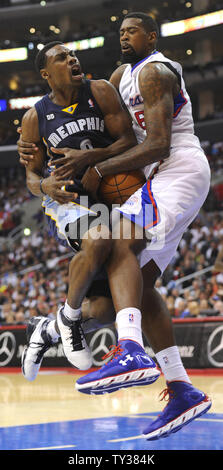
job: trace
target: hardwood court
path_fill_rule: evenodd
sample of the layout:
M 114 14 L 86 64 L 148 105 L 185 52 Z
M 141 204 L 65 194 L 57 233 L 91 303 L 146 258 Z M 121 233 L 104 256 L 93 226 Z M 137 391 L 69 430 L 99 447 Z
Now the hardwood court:
M 88 450 L 100 449 L 131 450 L 167 449 L 176 450 L 223 450 L 223 402 L 222 398 L 223 390 L 223 374 L 211 375 L 191 375 L 193 385 L 204 391 L 212 398 L 213 404 L 209 412 L 168 438 L 149 442 L 142 437 L 142 432 L 149 420 L 154 419 L 157 414 L 165 406 L 165 402 L 160 402 L 158 394 L 167 386 L 162 375 L 156 383 L 150 386 L 121 390 L 114 393 L 101 396 L 89 396 L 77 392 L 74 387 L 75 380 L 79 377 L 76 373 L 57 372 L 41 372 L 34 382 L 27 382 L 20 373 L 0 374 L 0 449 L 15 450 L 20 449 L 65 449 Z

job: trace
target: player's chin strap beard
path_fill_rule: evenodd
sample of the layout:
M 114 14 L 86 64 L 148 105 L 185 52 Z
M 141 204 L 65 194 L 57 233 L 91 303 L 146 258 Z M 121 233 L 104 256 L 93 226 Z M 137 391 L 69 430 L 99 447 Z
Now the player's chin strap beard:
M 122 63 L 130 63 L 132 67 L 139 62 L 144 59 L 145 59 L 156 52 L 156 49 L 155 49 L 148 53 L 148 54 L 145 58 L 144 56 L 142 57 L 136 56 L 134 49 L 132 49 L 132 53 L 124 54 L 122 54 L 122 59 L 121 57 Z
M 132 52 L 124 54 L 122 53 L 121 59 L 122 63 L 131 63 L 133 65 L 139 61 L 138 57 L 137 57 L 135 52 L 133 48 L 132 51 Z

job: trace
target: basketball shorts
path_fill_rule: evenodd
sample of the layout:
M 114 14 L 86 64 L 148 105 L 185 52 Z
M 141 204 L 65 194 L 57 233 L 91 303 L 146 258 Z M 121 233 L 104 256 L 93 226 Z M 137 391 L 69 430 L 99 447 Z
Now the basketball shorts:
M 115 210 L 133 222 L 139 227 L 141 227 L 148 241 L 146 247 L 138 257 L 141 268 L 145 265 L 153 258 L 162 274 L 175 255 L 178 246 L 184 233 L 195 218 L 204 203 L 209 191 L 210 183 L 210 168 L 206 157 L 199 144 L 192 146 L 188 142 L 188 146 L 178 146 L 171 148 L 170 156 L 161 163 L 160 163 L 152 177 L 149 178 L 142 188 L 138 189 L 121 207 L 116 207 Z
M 64 204 L 60 204 L 48 196 L 44 196 L 42 203 L 48 226 L 49 234 L 55 238 L 59 243 L 65 246 L 68 245 L 75 251 L 79 251 L 81 247 L 81 243 L 84 236 L 88 231 L 91 228 L 100 224 L 105 225 L 109 228 L 110 224 L 110 217 L 109 210 L 101 212 L 98 209 L 100 208 L 99 204 L 95 203 L 87 196 L 80 196 L 75 201 Z
M 109 212 L 104 214 L 103 218 L 98 213 L 98 205 L 86 196 L 81 196 L 74 201 L 62 205 L 52 199 L 48 196 L 44 196 L 42 204 L 46 218 L 49 234 L 55 238 L 59 244 L 69 248 L 74 252 L 74 256 L 81 248 L 81 243 L 83 235 L 93 226 L 99 222 L 109 226 Z M 111 298 L 111 294 L 106 271 L 103 267 L 95 277 L 95 278 L 87 292 L 85 297 L 102 296 Z

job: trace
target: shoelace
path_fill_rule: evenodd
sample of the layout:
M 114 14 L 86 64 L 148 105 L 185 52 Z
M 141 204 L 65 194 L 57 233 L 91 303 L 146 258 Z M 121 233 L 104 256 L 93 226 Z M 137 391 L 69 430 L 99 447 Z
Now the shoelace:
M 108 348 L 112 350 L 110 351 L 103 356 L 102 359 L 104 360 L 110 357 L 111 357 L 110 363 L 112 361 L 122 354 L 123 350 L 123 349 L 119 343 L 116 347 L 116 345 L 112 345 Z
M 172 389 L 169 387 L 165 388 L 161 393 L 160 391 L 159 397 L 162 396 L 160 399 L 160 401 L 161 401 L 165 400 L 164 401 L 168 402 L 174 397 L 174 393 Z M 168 398 L 167 396 L 168 394 Z
M 79 344 L 83 347 L 84 333 L 82 329 L 81 322 L 80 320 L 76 320 L 70 327 L 71 333 L 69 337 L 71 345 L 74 347 L 75 345 L 76 347 L 78 343 Z
M 164 401 L 163 400 L 167 403 L 165 408 L 165 410 L 171 400 L 173 399 L 175 394 L 174 393 L 174 392 L 170 387 L 169 385 L 168 387 L 164 389 L 164 390 L 160 392 L 159 397 L 162 396 L 160 399 L 160 401 Z M 167 396 L 168 394 L 168 398 Z M 159 414 L 158 416 L 160 416 Z
M 167 405 L 169 404 L 170 400 L 172 400 L 174 396 L 174 392 L 173 391 L 170 387 L 169 387 L 164 388 L 161 393 L 160 391 L 159 397 L 162 396 L 160 399 L 160 401 L 164 401 L 163 400 L 167 402 L 167 403 L 164 409 L 166 409 Z M 166 398 L 167 396 L 168 394 L 168 398 Z M 160 416 L 160 414 L 157 415 Z
M 166 387 L 165 389 L 164 387 L 164 391 L 163 389 L 161 393 L 160 391 L 159 398 L 162 394 L 163 395 L 161 399 L 160 397 L 160 401 L 165 400 L 163 401 L 168 401 L 172 400 L 173 396 L 174 396 L 174 392 L 173 391 L 170 387 Z M 169 395 L 167 399 L 166 398 L 167 395 Z
M 48 350 L 50 346 L 49 344 L 35 343 L 33 343 L 38 345 L 37 347 L 38 349 L 38 346 L 41 346 L 41 348 L 38 353 L 37 351 L 37 356 L 36 363 L 38 363 L 42 358 L 42 357 L 47 350 Z

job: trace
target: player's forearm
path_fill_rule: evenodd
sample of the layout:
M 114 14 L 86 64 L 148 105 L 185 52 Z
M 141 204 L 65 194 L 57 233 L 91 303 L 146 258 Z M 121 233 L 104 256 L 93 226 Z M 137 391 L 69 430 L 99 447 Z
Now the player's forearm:
M 107 160 L 97 164 L 97 167 L 103 176 L 125 172 L 126 170 L 130 171 L 142 168 L 148 165 L 164 159 L 168 157 L 170 148 L 168 144 L 163 141 L 152 144 L 152 139 L 150 143 L 145 141 L 138 145 L 133 147 L 125 152 L 119 155 Z
M 43 192 L 41 190 L 40 184 L 42 177 L 42 176 L 30 171 L 27 171 L 26 181 L 27 185 L 28 188 L 31 193 L 36 196 L 41 197 L 43 196 Z
M 103 161 L 105 161 L 118 155 L 122 154 L 128 150 L 136 145 L 136 137 L 131 134 L 122 137 L 107 147 L 101 148 L 90 149 L 88 152 L 89 152 L 89 158 L 88 160 L 89 166 L 93 166 Z

